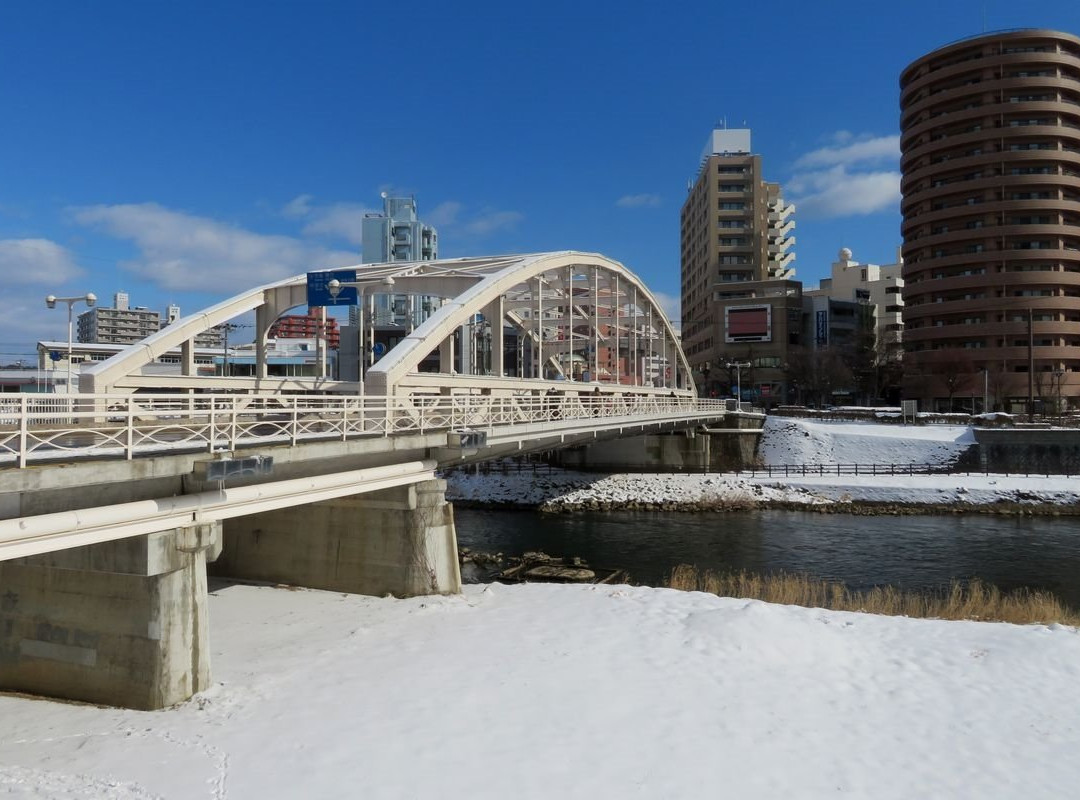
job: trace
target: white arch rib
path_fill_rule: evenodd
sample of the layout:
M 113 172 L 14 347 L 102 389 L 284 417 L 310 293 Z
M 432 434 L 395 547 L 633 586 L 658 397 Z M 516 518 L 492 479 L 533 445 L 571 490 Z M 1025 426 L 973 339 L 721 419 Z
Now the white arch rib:
M 659 325 L 673 344 L 679 342 L 674 330 L 653 294 L 636 275 L 619 262 L 595 253 L 565 251 L 548 253 L 361 265 L 335 269 L 356 270 L 359 283 L 373 283 L 389 276 L 395 280 L 393 292 L 435 295 L 450 299 L 367 371 L 367 393 L 394 394 L 394 386 L 410 373 L 418 370 L 420 362 L 436 347 L 470 319 L 514 287 L 544 273 L 566 267 L 595 267 L 618 276 L 626 290 L 636 290 L 638 306 L 653 310 L 653 325 Z M 256 334 L 262 339 L 276 315 L 306 303 L 306 273 L 253 288 L 208 308 L 185 317 L 81 373 L 80 391 L 105 394 L 165 353 L 193 340 L 195 336 L 246 312 L 257 311 L 264 317 Z M 673 346 L 678 371 L 689 376 L 690 367 L 680 347 Z

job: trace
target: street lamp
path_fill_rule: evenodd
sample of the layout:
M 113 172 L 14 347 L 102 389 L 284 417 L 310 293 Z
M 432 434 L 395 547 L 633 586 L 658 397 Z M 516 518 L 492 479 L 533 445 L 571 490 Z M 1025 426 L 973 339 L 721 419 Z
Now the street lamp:
M 350 287 L 359 289 L 358 299 L 359 303 L 360 334 L 359 338 L 360 342 L 358 357 L 358 376 L 361 396 L 365 395 L 365 322 L 367 315 L 365 305 L 365 295 L 368 289 L 375 287 L 391 288 L 396 284 L 393 276 L 386 276 L 382 278 L 369 281 L 340 281 L 334 278 L 328 282 L 327 287 L 331 297 L 336 298 L 340 293 L 342 288 Z M 374 318 L 371 322 L 372 337 L 372 348 L 374 345 Z
M 738 402 L 742 403 L 741 380 L 741 368 L 751 366 L 750 362 L 727 362 L 726 366 L 729 370 L 734 367 L 736 370 L 737 396 Z
M 63 302 L 67 304 L 68 310 L 68 331 L 67 354 L 67 393 L 71 395 L 72 369 L 73 329 L 72 319 L 74 303 L 85 302 L 89 308 L 96 304 L 96 297 L 92 292 L 83 296 L 73 297 L 58 297 L 50 294 L 45 299 L 48 309 L 56 308 L 56 302 Z

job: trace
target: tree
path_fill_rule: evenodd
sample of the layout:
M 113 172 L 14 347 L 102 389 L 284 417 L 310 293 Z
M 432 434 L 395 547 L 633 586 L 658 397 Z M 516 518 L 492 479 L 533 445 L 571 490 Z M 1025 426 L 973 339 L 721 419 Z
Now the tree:
M 947 398 L 949 412 L 955 411 L 954 402 L 955 396 L 969 389 L 972 385 L 972 375 L 974 367 L 971 357 L 961 348 L 949 348 L 940 352 L 940 356 L 932 362 L 938 385 Z
M 799 347 L 790 349 L 786 372 L 788 383 L 795 388 L 799 401 L 822 405 L 830 403 L 834 389 L 846 388 L 852 382 L 852 371 L 842 352 L 830 347 L 815 349 Z

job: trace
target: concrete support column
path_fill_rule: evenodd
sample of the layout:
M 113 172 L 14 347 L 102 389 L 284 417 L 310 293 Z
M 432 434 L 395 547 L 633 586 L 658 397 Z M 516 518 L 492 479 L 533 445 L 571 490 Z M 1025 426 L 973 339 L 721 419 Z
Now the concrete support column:
M 197 374 L 196 369 L 194 352 L 195 344 L 193 338 L 185 341 L 181 344 L 181 374 L 185 376 L 193 376 Z
M 220 545 L 220 523 L 178 529 L 0 563 L 0 689 L 32 693 L 143 710 L 160 709 L 187 699 L 210 686 L 206 569 L 206 559 L 215 557 Z
M 439 358 L 440 362 L 439 371 L 444 374 L 451 374 L 454 369 L 454 335 L 450 334 L 440 343 L 439 350 Z
M 505 376 L 504 337 L 505 298 L 501 295 L 485 309 L 485 317 L 492 326 L 491 353 L 491 366 L 492 374 L 496 376 Z
M 436 480 L 232 519 L 225 521 L 223 553 L 212 569 L 212 574 L 360 594 L 406 596 L 460 592 L 461 584 L 452 506 L 445 501 L 445 480 Z
M 261 305 L 256 310 L 256 321 L 255 325 L 256 337 L 255 341 L 256 347 L 256 364 L 255 377 L 260 380 L 264 380 L 268 377 L 267 356 L 267 338 L 269 329 L 274 321 L 271 317 L 267 305 Z

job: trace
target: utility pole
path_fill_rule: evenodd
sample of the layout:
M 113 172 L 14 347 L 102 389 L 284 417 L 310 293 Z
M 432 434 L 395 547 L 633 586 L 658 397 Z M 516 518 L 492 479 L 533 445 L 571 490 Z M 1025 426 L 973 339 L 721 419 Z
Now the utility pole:
M 1033 311 L 1030 307 L 1028 310 L 1028 411 L 1029 419 L 1034 418 L 1034 382 L 1033 331 Z

